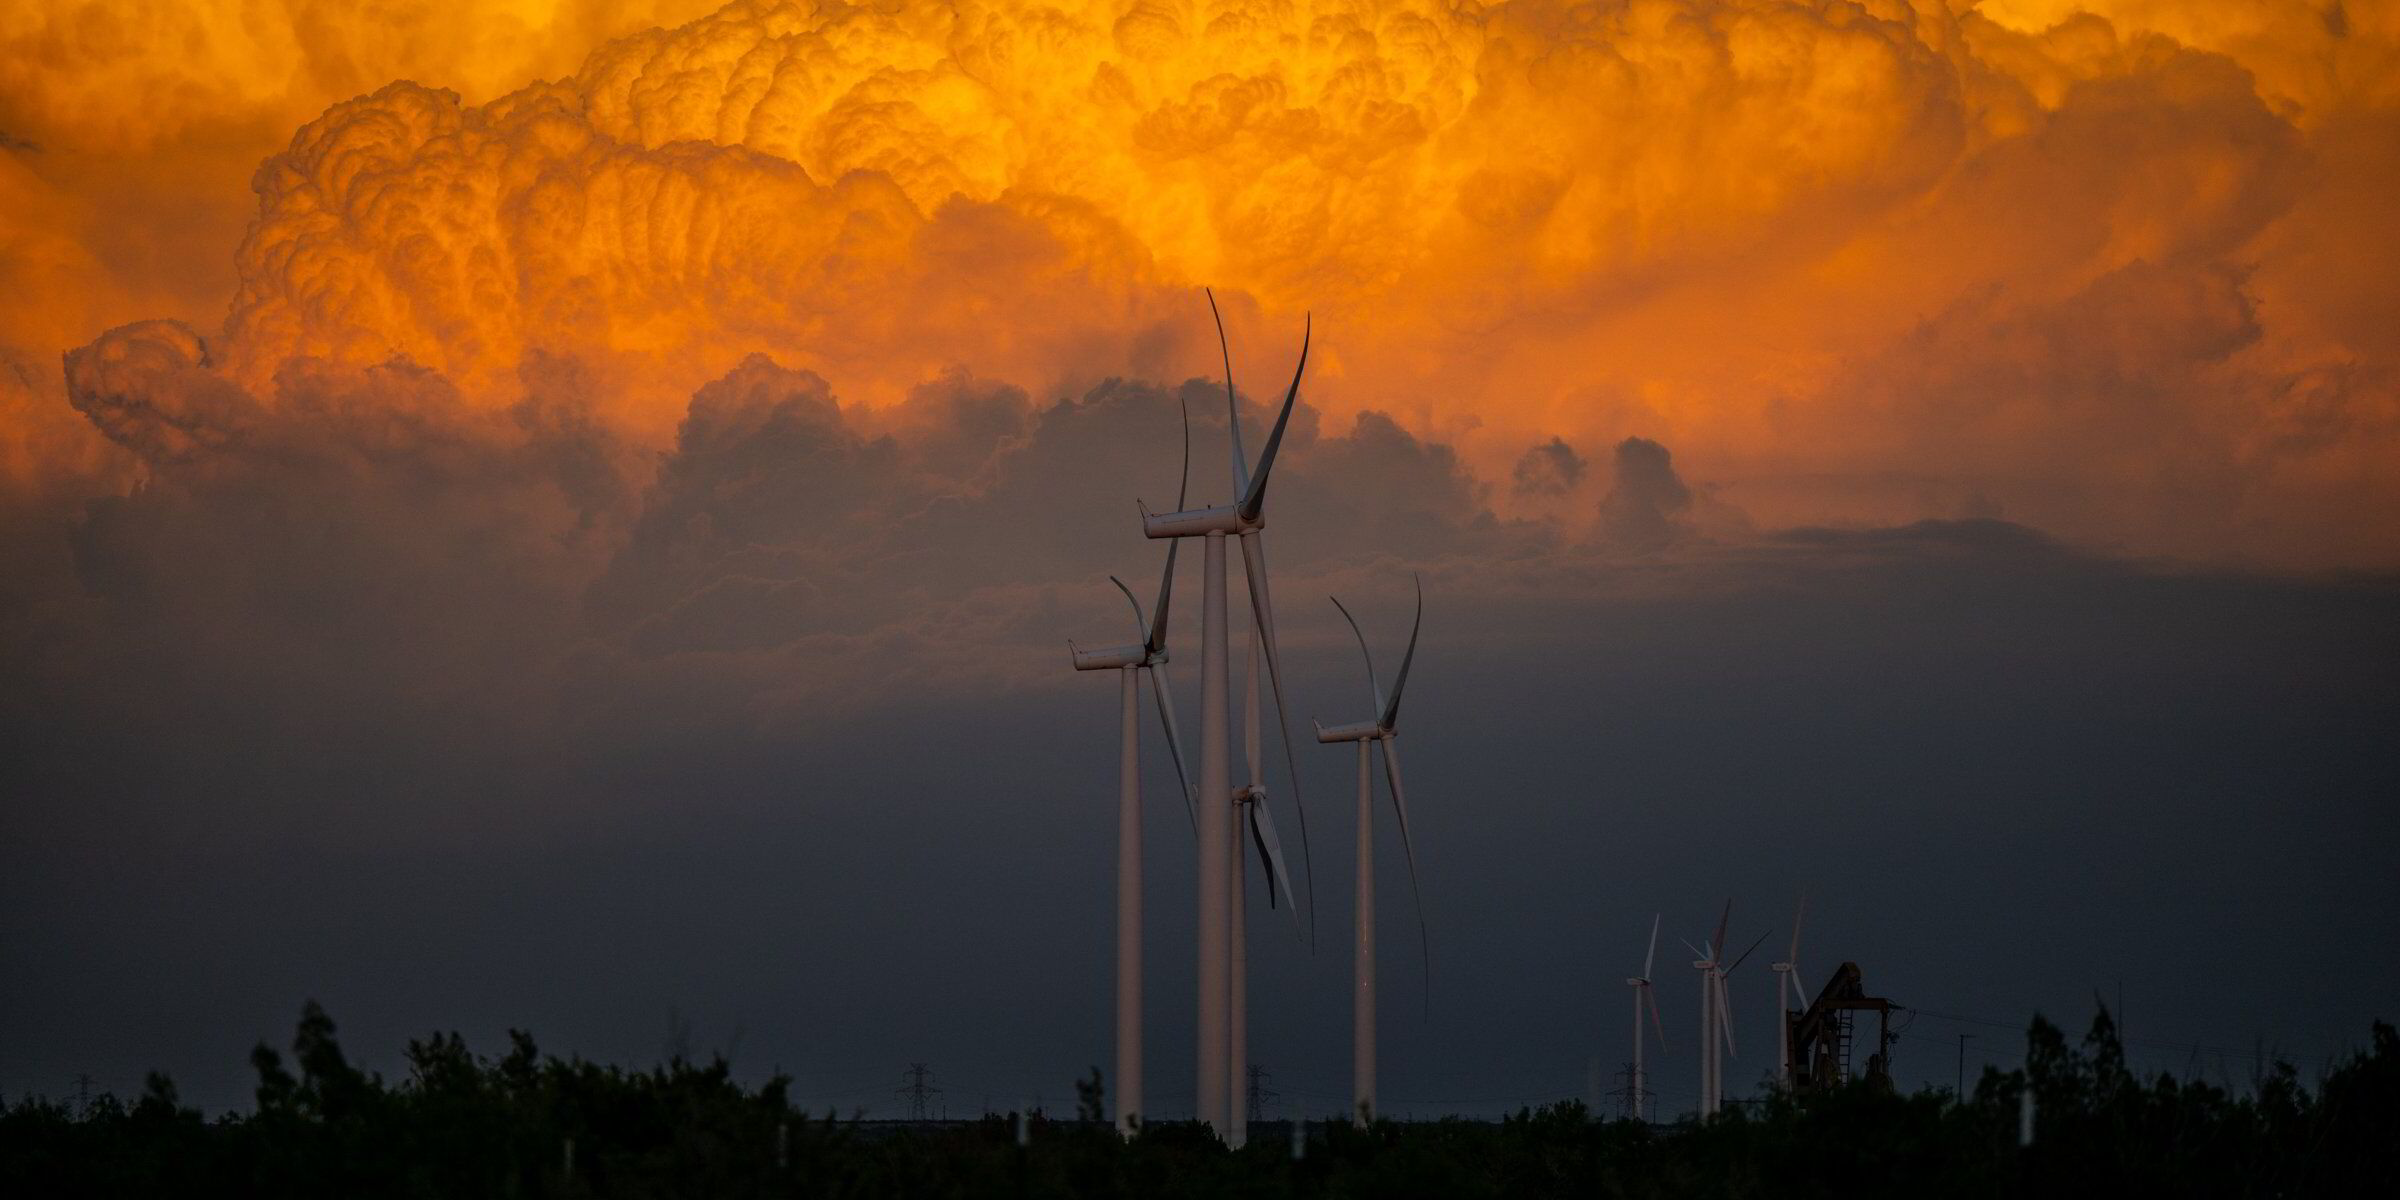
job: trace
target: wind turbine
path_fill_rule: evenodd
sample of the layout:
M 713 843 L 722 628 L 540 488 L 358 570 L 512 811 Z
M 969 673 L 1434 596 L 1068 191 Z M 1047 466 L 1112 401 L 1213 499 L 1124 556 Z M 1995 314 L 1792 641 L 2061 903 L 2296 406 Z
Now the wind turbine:
M 1650 1025 L 1663 1050 L 1665 1046 L 1663 1035 L 1663 1023 L 1659 1017 L 1651 977 L 1653 972 L 1660 922 L 1659 916 L 1654 913 L 1654 925 L 1642 975 L 1625 980 L 1632 991 L 1633 1016 L 1630 1097 L 1633 1120 L 1643 1120 L 1643 1093 L 1645 1078 L 1642 1032 L 1646 1005 Z
M 1430 984 L 1430 955 L 1417 868 L 1409 829 L 1396 740 L 1396 720 L 1422 622 L 1422 579 L 1417 580 L 1416 615 L 1400 671 L 1388 700 L 1380 688 L 1367 644 L 1356 621 L 1337 598 L 1333 600 L 1358 639 L 1365 662 L 1375 718 L 1328 729 L 1319 724 L 1315 733 L 1320 743 L 1357 742 L 1358 775 L 1354 917 L 1354 1120 L 1363 1124 L 1373 1116 L 1376 1094 L 1376 988 L 1372 816 L 1371 746 L 1380 746 L 1410 873 L 1426 967 L 1428 1003 Z
M 1734 1042 L 1726 982 L 1726 977 L 1746 961 L 1766 939 L 1768 933 L 1762 933 L 1746 950 L 1731 963 L 1715 970 L 1718 1017 L 1726 1056 L 1738 1057 Z M 1714 1093 L 1719 1107 L 1723 1102 L 1723 1059 L 1718 1059 L 1715 1064 L 1717 1077 L 1715 1082 Z
M 1713 938 L 1700 947 L 1685 943 L 1695 956 L 1692 966 L 1700 974 L 1700 1056 L 1699 1112 L 1703 1120 L 1717 1111 L 1720 1078 L 1718 1056 L 1720 1036 L 1730 1040 L 1730 1032 L 1721 1028 L 1718 992 L 1717 957 L 1729 919 L 1732 902 L 1728 901 Z
M 1797 952 L 1805 909 L 1805 892 L 1799 898 L 1795 913 L 1790 944 L 1785 960 L 1771 964 L 1771 969 L 1778 976 L 1777 993 L 1780 1075 L 1783 1087 L 1788 1091 L 1795 1082 L 1791 1055 L 1790 1036 L 1793 1019 L 1791 1005 L 1804 1012 L 1808 1006 L 1804 985 L 1800 980 Z
M 1198 882 L 1196 1112 L 1220 1137 L 1233 1134 L 1235 1107 L 1244 1101 L 1239 1089 L 1231 1087 L 1231 889 L 1241 833 L 1229 775 L 1229 645 L 1227 636 L 1225 538 L 1240 538 L 1254 624 L 1259 629 L 1284 736 L 1287 769 L 1300 822 L 1305 872 L 1313 889 L 1305 814 L 1289 734 L 1261 535 L 1266 491 L 1306 365 L 1311 329 L 1307 325 L 1294 376 L 1254 473 L 1241 446 L 1238 409 L 1220 317 L 1218 327 L 1226 367 L 1235 497 L 1232 503 L 1155 515 L 1141 508 L 1144 534 L 1151 538 L 1204 538 L 1201 741 L 1198 790 L 1199 858 Z
M 1141 937 L 1141 871 L 1142 815 L 1139 775 L 1139 676 L 1147 673 L 1189 817 L 1193 818 L 1194 803 L 1168 684 L 1166 637 L 1178 544 L 1170 544 L 1153 614 L 1146 618 L 1138 600 L 1120 579 L 1109 577 L 1132 605 L 1141 642 L 1086 650 L 1069 643 L 1074 667 L 1078 671 L 1117 670 L 1120 674 L 1120 786 L 1117 857 L 1115 1125 L 1122 1134 L 1133 1132 L 1142 1107 Z M 1185 415 L 1184 487 L 1188 487 L 1189 428 L 1188 411 Z
M 1722 961 L 1723 938 L 1732 903 L 1728 901 L 1713 939 L 1703 948 L 1693 948 L 1699 959 L 1692 964 L 1702 975 L 1703 1036 L 1701 1116 L 1713 1116 L 1723 1104 L 1723 1057 L 1738 1057 L 1732 1025 L 1725 981 L 1765 940 L 1765 933 L 1728 965 Z
M 1244 745 L 1250 783 L 1234 791 L 1237 839 L 1246 837 L 1248 847 L 1237 846 L 1232 853 L 1233 878 L 1230 893 L 1230 947 L 1229 1080 L 1238 1085 L 1247 1068 L 1246 860 L 1249 848 L 1256 850 L 1266 873 L 1270 906 L 1290 912 L 1295 934 L 1300 932 L 1297 909 L 1267 798 L 1260 758 L 1259 631 L 1253 624 L 1249 641 L 1250 662 L 1246 689 Z M 1227 1144 L 1237 1149 L 1246 1143 L 1248 1094 L 1245 1088 L 1229 1085 L 1234 1095 L 1230 1105 Z

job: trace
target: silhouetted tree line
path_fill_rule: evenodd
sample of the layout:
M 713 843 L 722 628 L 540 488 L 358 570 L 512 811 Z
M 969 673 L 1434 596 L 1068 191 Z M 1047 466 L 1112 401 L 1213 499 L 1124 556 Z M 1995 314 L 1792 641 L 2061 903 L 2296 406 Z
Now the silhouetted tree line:
M 2261 1071 L 2244 1092 L 2130 1069 L 2105 1009 L 2078 1047 L 2047 1021 L 2034 1021 L 2023 1071 L 1987 1069 L 1969 1096 L 1854 1086 L 1804 1098 L 1777 1096 L 1706 1123 L 1658 1127 L 1593 1118 L 1580 1103 L 1559 1104 L 1500 1120 L 1312 1126 L 1305 1155 L 1294 1161 L 1284 1124 L 1254 1125 L 1251 1146 L 1227 1153 L 1191 1125 L 1161 1124 L 1124 1143 L 1102 1122 L 1102 1080 L 1078 1081 L 1079 1120 L 1030 1119 L 1029 1147 L 1020 1148 L 1013 1117 L 879 1134 L 793 1109 L 780 1076 L 753 1091 L 731 1079 L 727 1063 L 675 1061 L 642 1073 L 542 1055 L 522 1032 L 500 1058 L 477 1058 L 455 1033 L 409 1044 L 407 1079 L 390 1084 L 346 1059 L 327 1014 L 308 1005 L 287 1058 L 263 1044 L 251 1056 L 259 1079 L 255 1112 L 203 1119 L 156 1073 L 130 1105 L 105 1096 L 82 1106 L 23 1098 L 0 1112 L 0 1190 L 14 1196 L 471 1197 L 1320 1197 L 2015 1196 L 2115 1193 L 2188 1196 L 2400 1196 L 2400 1036 L 2379 1021 L 2371 1045 L 2306 1088 L 2288 1064 Z M 2034 1095 L 2034 1140 L 2020 1145 L 2021 1097 Z

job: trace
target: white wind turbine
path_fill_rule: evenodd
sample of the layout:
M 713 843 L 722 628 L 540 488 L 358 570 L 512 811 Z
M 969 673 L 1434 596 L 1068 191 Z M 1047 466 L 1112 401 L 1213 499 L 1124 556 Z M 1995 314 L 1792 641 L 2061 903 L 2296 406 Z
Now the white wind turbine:
M 1643 1097 L 1645 1080 L 1643 1030 L 1646 1007 L 1650 1026 L 1663 1050 L 1665 1046 L 1663 1035 L 1663 1023 L 1659 1018 L 1652 980 L 1661 917 L 1654 913 L 1654 925 L 1642 975 L 1625 980 L 1631 989 L 1633 1011 L 1630 1101 L 1632 1118 L 1637 1121 L 1644 1120 Z
M 1701 973 L 1702 1036 L 1700 1113 L 1703 1118 L 1717 1114 L 1723 1102 L 1723 1061 L 1726 1056 L 1739 1057 L 1732 1029 L 1724 979 L 1764 941 L 1764 934 L 1730 964 L 1722 962 L 1723 941 L 1732 903 L 1728 901 L 1712 939 L 1702 947 L 1690 947 L 1697 957 L 1692 966 Z
M 1290 914 L 1296 935 L 1300 931 L 1298 913 L 1267 798 L 1261 762 L 1259 667 L 1260 639 L 1255 623 L 1251 630 L 1245 706 L 1245 756 L 1251 783 L 1234 791 L 1237 838 L 1244 837 L 1257 852 L 1266 873 L 1270 907 L 1281 907 Z M 1246 850 L 1237 846 L 1232 855 L 1233 879 L 1229 894 L 1230 961 L 1229 1060 L 1234 1096 L 1230 1105 L 1227 1142 L 1236 1149 L 1247 1143 L 1247 1091 L 1240 1086 L 1247 1064 Z
M 1241 444 L 1228 349 L 1224 349 L 1236 500 L 1226 504 L 1157 515 L 1142 508 L 1144 534 L 1151 538 L 1204 538 L 1201 746 L 1199 756 L 1199 823 L 1196 1114 L 1222 1137 L 1235 1137 L 1237 1106 L 1244 1104 L 1241 1088 L 1229 1086 L 1238 1070 L 1232 1058 L 1232 890 L 1242 834 L 1229 773 L 1229 644 L 1227 635 L 1225 538 L 1240 538 L 1254 623 L 1259 631 L 1284 737 L 1287 768 L 1300 821 L 1305 873 L 1313 880 L 1305 816 L 1289 734 L 1261 535 L 1267 485 L 1305 372 L 1311 330 L 1307 326 L 1294 375 L 1254 473 Z
M 1115 1080 L 1112 1115 L 1120 1133 L 1131 1133 L 1138 1122 L 1143 1102 L 1141 994 L 1142 871 L 1141 866 L 1142 816 L 1139 776 L 1139 675 L 1147 674 L 1190 819 L 1194 804 L 1167 678 L 1166 637 L 1178 544 L 1170 544 L 1153 613 L 1146 619 L 1140 603 L 1120 579 L 1110 577 L 1134 609 L 1140 642 L 1088 650 L 1069 644 L 1077 671 L 1117 670 L 1121 677 L 1120 734 L 1121 739 L 1117 869 Z M 1189 426 L 1186 413 L 1184 471 L 1188 482 Z
M 1720 1036 L 1730 1037 L 1729 1033 L 1720 1034 L 1719 1008 L 1716 983 L 1717 947 L 1721 944 L 1730 911 L 1729 901 L 1717 927 L 1715 935 L 1704 948 L 1685 943 L 1696 956 L 1691 966 L 1699 972 L 1701 987 L 1700 995 L 1699 1114 L 1704 1119 L 1717 1111 L 1718 1055 Z
M 1375 716 L 1370 720 L 1328 728 L 1318 725 L 1316 735 L 1319 743 L 1357 742 L 1358 775 L 1354 917 L 1354 1062 L 1353 1119 L 1364 1125 L 1374 1113 L 1377 1085 L 1375 919 L 1373 868 L 1371 746 L 1380 747 L 1408 865 L 1426 964 L 1428 1003 L 1430 984 L 1430 954 L 1417 869 L 1409 828 L 1396 741 L 1396 719 L 1422 624 L 1422 579 L 1418 581 L 1416 613 L 1403 662 L 1388 700 L 1381 689 L 1362 630 L 1338 598 L 1332 601 L 1354 630 L 1364 658 Z
M 1796 907 L 1790 945 L 1785 959 L 1771 964 L 1771 970 L 1777 974 L 1777 1010 L 1779 1041 L 1780 1080 L 1787 1091 L 1794 1084 L 1790 1040 L 1794 1007 L 1804 1013 L 1808 1006 L 1804 985 L 1800 978 L 1797 951 L 1805 908 L 1805 896 L 1803 892 Z

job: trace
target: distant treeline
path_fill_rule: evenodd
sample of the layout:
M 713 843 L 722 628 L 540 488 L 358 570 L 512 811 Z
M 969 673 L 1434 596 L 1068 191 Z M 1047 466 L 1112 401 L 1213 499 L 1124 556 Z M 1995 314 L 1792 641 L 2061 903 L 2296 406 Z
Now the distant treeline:
M 1160 1125 L 1125 1143 L 1103 1124 L 1097 1079 L 1079 1084 L 1083 1120 L 1033 1119 L 1022 1149 L 1013 1117 L 877 1136 L 793 1109 L 780 1077 L 753 1091 L 733 1081 L 726 1062 L 673 1062 L 642 1073 L 542 1055 L 521 1032 L 501 1058 L 477 1058 L 454 1033 L 410 1044 L 408 1078 L 391 1084 L 350 1064 L 325 1013 L 312 1003 L 301 1018 L 290 1059 L 263 1045 L 251 1056 L 259 1077 L 256 1112 L 203 1119 L 157 1074 L 132 1104 L 105 1096 L 81 1105 L 22 1099 L 0 1112 L 0 1191 L 16 1197 L 1012 1197 L 1535 1197 L 2076 1196 L 2400 1196 L 2400 1037 L 2379 1021 L 2370 1047 L 2305 1087 L 2288 1064 L 2262 1070 L 2239 1095 L 2203 1082 L 2133 1073 L 2105 1010 L 2079 1046 L 2037 1018 L 2023 1071 L 1986 1070 L 1968 1098 L 1856 1086 L 1800 1100 L 1780 1096 L 1702 1124 L 1655 1127 L 1594 1118 L 1578 1103 L 1527 1111 L 1503 1120 L 1310 1126 L 1304 1154 L 1295 1160 L 1288 1136 L 1262 1136 L 1231 1154 L 1189 1124 Z M 2026 1090 L 2033 1095 L 2031 1144 L 2020 1144 Z

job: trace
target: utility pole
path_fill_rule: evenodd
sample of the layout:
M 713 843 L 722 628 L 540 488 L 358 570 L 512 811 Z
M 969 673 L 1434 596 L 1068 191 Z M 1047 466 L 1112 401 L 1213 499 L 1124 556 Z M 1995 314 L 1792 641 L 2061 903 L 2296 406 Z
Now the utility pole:
M 91 1109 L 91 1087 L 95 1081 L 89 1074 L 80 1074 L 76 1077 L 77 1091 L 77 1110 L 78 1119 L 85 1119 L 89 1117 Z
M 925 1063 L 911 1063 L 904 1076 L 909 1082 L 896 1092 L 908 1101 L 910 1121 L 922 1122 L 931 1119 L 930 1100 L 941 1093 L 942 1089 L 931 1085 L 932 1074 Z
M 1957 1082 L 1954 1088 L 1954 1093 L 1962 1102 L 1964 1097 L 1963 1084 L 1963 1071 L 1966 1043 L 1972 1038 L 1972 1034 L 1962 1032 L 1958 1036 L 1959 1040 L 1958 1053 Z

